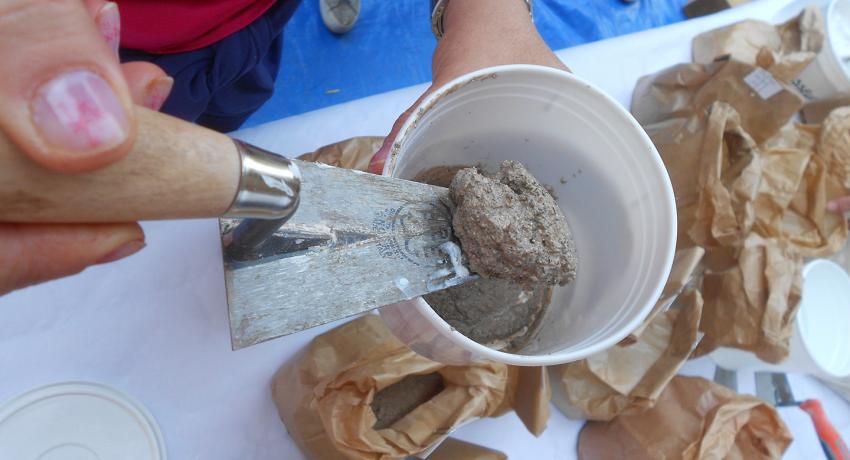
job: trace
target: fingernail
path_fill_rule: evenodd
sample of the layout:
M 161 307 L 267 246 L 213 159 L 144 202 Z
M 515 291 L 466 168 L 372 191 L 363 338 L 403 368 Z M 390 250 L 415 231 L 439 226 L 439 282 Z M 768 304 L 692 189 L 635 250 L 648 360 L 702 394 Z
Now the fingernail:
M 108 2 L 102 6 L 96 15 L 95 20 L 102 35 L 117 57 L 120 44 L 120 15 L 118 5 L 113 2 Z
M 174 80 L 170 77 L 166 76 L 164 77 L 158 77 L 150 82 L 147 87 L 145 97 L 143 102 L 144 106 L 153 110 L 159 110 L 166 100 L 173 86 Z
M 835 212 L 839 211 L 839 208 L 837 203 L 833 201 L 829 201 L 826 206 L 827 210 L 831 212 Z
M 116 261 L 127 257 L 138 252 L 147 245 L 142 241 L 137 241 L 128 242 L 97 260 L 94 264 L 104 264 Z
M 76 70 L 61 75 L 46 83 L 39 88 L 31 106 L 33 121 L 44 140 L 55 146 L 83 153 L 110 149 L 124 142 L 128 135 L 128 118 L 118 98 L 108 83 L 95 73 L 87 70 Z

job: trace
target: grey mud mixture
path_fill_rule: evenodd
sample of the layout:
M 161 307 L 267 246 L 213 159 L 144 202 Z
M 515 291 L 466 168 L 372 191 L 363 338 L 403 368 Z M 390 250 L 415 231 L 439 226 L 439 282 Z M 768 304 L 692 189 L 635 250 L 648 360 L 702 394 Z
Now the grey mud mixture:
M 453 225 L 458 233 L 458 212 L 466 206 L 460 224 L 466 235 L 480 236 L 488 228 L 499 233 L 498 237 L 475 242 L 461 238 L 464 255 L 471 267 L 470 248 L 481 261 L 499 258 L 498 254 L 507 252 L 511 262 L 498 261 L 497 270 L 509 270 L 513 264 L 516 282 L 504 279 L 486 277 L 425 296 L 426 302 L 450 325 L 469 338 L 492 348 L 512 352 L 522 349 L 534 336 L 552 296 L 552 284 L 566 283 L 574 279 L 577 265 L 576 254 L 566 222 L 551 195 L 517 162 L 508 162 L 494 178 L 504 188 L 482 179 L 487 177 L 474 169 L 463 166 L 446 166 L 433 168 L 419 174 L 414 180 L 444 187 L 451 187 L 453 200 L 460 201 L 453 218 Z M 542 268 L 519 260 L 521 254 L 511 248 L 517 238 L 536 238 L 543 243 L 543 249 L 532 250 L 532 259 L 545 264 Z M 515 224 L 517 219 L 529 219 L 507 232 L 493 229 L 493 224 L 469 222 L 476 218 L 495 220 L 488 212 L 493 210 L 496 220 Z M 554 225 L 555 232 L 564 231 L 565 238 L 551 237 L 549 225 Z M 494 201 L 485 195 L 494 188 L 498 189 L 499 199 Z M 511 218 L 504 202 L 509 201 L 515 209 Z M 518 188 L 516 192 L 501 179 Z M 472 270 L 486 276 L 477 266 Z M 523 244 L 523 249 L 528 257 L 528 245 Z M 561 217 L 554 217 L 545 213 L 551 213 Z
M 472 271 L 488 278 L 511 280 L 525 287 L 530 287 L 540 283 L 548 285 L 564 285 L 574 280 L 576 275 L 577 259 L 573 238 L 565 218 L 551 194 L 517 161 L 504 161 L 496 175 L 486 176 L 475 168 L 459 170 L 450 185 L 451 197 L 457 207 L 453 215 L 452 225 Z
M 481 278 L 464 284 L 426 295 L 424 299 L 435 311 L 442 318 L 454 328 L 472 340 L 498 350 L 513 352 L 522 349 L 534 336 L 545 311 L 551 300 L 553 290 L 551 286 L 541 285 L 527 290 L 509 281 L 494 279 Z
M 370 406 L 377 419 L 372 429 L 378 430 L 389 427 L 421 405 L 430 400 L 445 389 L 442 376 L 435 372 L 430 374 L 408 376 L 396 383 L 381 390 L 376 393 Z

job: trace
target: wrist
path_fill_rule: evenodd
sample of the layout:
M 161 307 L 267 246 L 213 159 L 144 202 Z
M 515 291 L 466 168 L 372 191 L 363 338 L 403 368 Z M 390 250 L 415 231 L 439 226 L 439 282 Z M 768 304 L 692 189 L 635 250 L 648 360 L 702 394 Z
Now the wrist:
M 497 28 L 526 26 L 533 28 L 531 12 L 533 0 L 432 0 L 432 4 L 440 11 L 434 11 L 440 17 L 434 25 L 435 34 L 440 39 L 449 29 L 467 28 L 475 24 Z M 448 19 L 451 15 L 455 19 Z
M 538 33 L 531 19 L 524 0 L 448 0 L 444 36 L 439 42 L 434 54 L 432 65 L 433 83 L 437 85 L 443 84 L 455 77 L 482 68 L 510 64 L 530 64 L 547 66 L 562 69 L 567 69 L 548 47 Z

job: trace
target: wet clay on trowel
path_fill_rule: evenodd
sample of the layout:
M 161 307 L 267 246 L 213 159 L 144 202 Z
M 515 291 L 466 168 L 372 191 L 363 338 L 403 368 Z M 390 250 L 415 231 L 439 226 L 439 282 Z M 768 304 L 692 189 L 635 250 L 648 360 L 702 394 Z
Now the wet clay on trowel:
M 387 428 L 441 392 L 445 388 L 442 376 L 435 372 L 430 374 L 420 375 L 410 375 L 376 393 L 370 406 L 377 419 L 372 428 L 376 430 Z
M 551 300 L 552 290 L 551 286 L 542 285 L 527 289 L 509 281 L 496 279 L 481 279 L 424 296 L 425 300 L 438 315 L 450 325 L 465 336 L 477 342 L 495 349 L 511 352 L 520 350 L 533 338 L 544 312 Z M 457 165 L 435 167 L 422 172 L 416 176 L 414 180 L 448 188 L 457 172 L 468 167 Z
M 456 205 L 452 220 L 452 225 L 471 270 L 484 277 L 510 280 L 528 288 L 541 283 L 549 285 L 564 285 L 576 279 L 577 255 L 571 232 L 564 216 L 551 194 L 517 161 L 503 161 L 497 174 L 490 176 L 484 175 L 476 167 L 459 170 L 450 184 L 451 197 Z

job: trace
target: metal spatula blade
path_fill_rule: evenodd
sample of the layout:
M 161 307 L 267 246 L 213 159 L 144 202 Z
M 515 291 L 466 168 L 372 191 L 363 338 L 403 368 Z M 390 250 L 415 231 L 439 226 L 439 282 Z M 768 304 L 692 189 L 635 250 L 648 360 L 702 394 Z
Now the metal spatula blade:
M 229 306 L 232 346 L 237 349 L 459 284 L 474 278 L 459 264 L 460 252 L 453 242 L 451 219 L 453 205 L 445 188 L 311 163 L 294 161 L 301 174 L 300 204 L 293 216 L 251 253 L 228 251 L 233 235 L 232 229 L 241 222 L 233 219 L 221 219 L 227 294 Z

